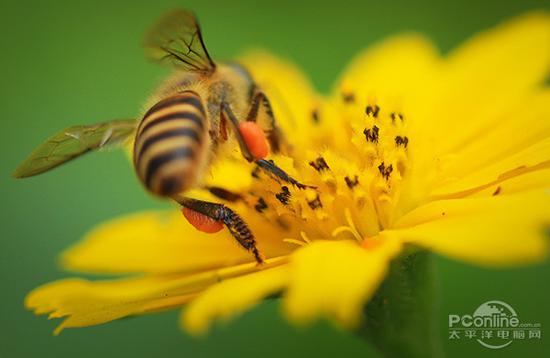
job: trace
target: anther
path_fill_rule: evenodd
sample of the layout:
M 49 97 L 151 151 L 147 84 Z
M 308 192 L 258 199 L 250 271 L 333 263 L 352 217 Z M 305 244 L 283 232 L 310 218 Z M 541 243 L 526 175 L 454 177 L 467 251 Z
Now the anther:
M 376 143 L 378 142 L 379 134 L 379 129 L 375 124 L 372 129 L 369 129 L 365 128 L 363 132 L 367 141 L 369 142 Z
M 378 169 L 381 175 L 387 180 L 388 180 L 393 170 L 393 166 L 391 164 L 387 167 L 385 167 L 385 163 L 383 161 L 378 167 Z
M 407 148 L 408 144 L 408 137 L 404 136 L 396 136 L 395 139 L 396 146 L 400 146 L 401 145 L 405 148 Z
M 342 98 L 345 103 L 351 103 L 355 102 L 355 97 L 354 93 L 342 93 Z
M 398 119 L 403 122 L 404 121 L 404 117 L 401 113 L 397 113 L 393 112 L 390 115 L 391 120 L 392 118 L 392 123 L 395 123 L 395 120 Z
M 262 213 L 266 208 L 267 210 L 268 206 L 264 199 L 260 197 L 254 207 L 257 212 Z
M 316 210 L 314 209 L 322 208 L 322 202 L 321 202 L 319 194 L 317 194 L 314 200 L 308 201 L 308 205 L 309 205 L 311 209 Z
M 358 177 L 359 176 L 355 175 L 353 180 L 349 177 L 347 176 L 344 178 L 347 186 L 348 186 L 348 188 L 352 189 L 359 184 Z
M 370 106 L 372 105 L 367 105 L 365 111 L 365 112 L 367 116 L 371 116 L 371 115 L 375 118 L 377 118 L 380 110 L 380 108 L 378 105 Z
M 316 107 L 316 109 L 313 109 L 311 113 L 311 117 L 314 123 L 319 123 L 320 119 L 319 115 L 319 111 Z
M 291 194 L 287 186 L 283 186 L 281 187 L 282 191 L 279 193 L 278 193 L 275 195 L 276 197 L 282 204 L 287 205 L 289 202 Z
M 324 158 L 320 156 L 321 157 L 319 157 L 313 161 L 310 161 L 309 164 L 311 166 L 317 171 L 320 172 L 324 170 L 328 170 L 330 169 Z

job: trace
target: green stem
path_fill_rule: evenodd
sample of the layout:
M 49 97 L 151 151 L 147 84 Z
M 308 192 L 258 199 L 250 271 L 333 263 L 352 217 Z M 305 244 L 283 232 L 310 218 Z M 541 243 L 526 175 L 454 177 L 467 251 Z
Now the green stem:
M 402 256 L 392 262 L 388 275 L 374 296 L 365 309 L 365 320 L 362 326 L 358 329 L 357 334 L 371 342 L 385 357 L 437 357 L 442 355 L 441 350 L 437 324 L 438 302 L 438 291 L 434 260 L 431 254 L 426 251 L 418 251 L 414 253 Z

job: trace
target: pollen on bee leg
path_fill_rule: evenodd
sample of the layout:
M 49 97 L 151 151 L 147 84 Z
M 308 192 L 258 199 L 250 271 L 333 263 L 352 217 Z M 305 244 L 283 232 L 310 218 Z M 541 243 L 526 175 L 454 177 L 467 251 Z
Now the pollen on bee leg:
M 265 133 L 258 125 L 257 123 L 250 121 L 244 121 L 239 124 L 239 130 L 245 142 L 253 157 L 257 160 L 265 158 L 269 152 L 269 148 Z
M 215 233 L 221 231 L 224 227 L 223 223 L 215 220 L 189 208 L 183 207 L 181 210 L 184 216 L 190 224 L 198 230 L 202 232 L 209 233 Z

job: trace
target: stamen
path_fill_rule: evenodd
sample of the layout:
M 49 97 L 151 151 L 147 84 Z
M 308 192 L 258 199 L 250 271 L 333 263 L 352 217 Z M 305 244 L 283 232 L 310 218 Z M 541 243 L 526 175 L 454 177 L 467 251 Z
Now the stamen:
M 254 207 L 257 212 L 262 213 L 266 208 L 267 210 L 268 206 L 264 199 L 260 197 Z
M 324 158 L 320 156 L 321 157 L 319 157 L 313 161 L 309 162 L 309 165 L 319 172 L 323 171 L 324 170 L 328 170 L 330 169 Z
M 314 209 L 322 208 L 323 206 L 318 193 L 317 194 L 314 200 L 308 201 L 308 205 L 309 205 L 311 209 L 316 210 Z
M 349 208 L 346 208 L 345 211 L 345 217 L 347 222 L 349 226 L 356 234 L 356 240 L 357 238 L 359 242 L 360 240 L 361 242 L 362 238 L 357 229 L 353 221 Z
M 342 93 L 342 98 L 345 103 L 351 103 L 355 102 L 355 97 L 354 93 Z
M 345 217 L 348 225 L 346 226 L 340 226 L 333 230 L 332 235 L 334 237 L 335 237 L 340 234 L 340 233 L 347 232 L 351 233 L 358 242 L 362 242 L 362 237 L 356 228 L 356 227 L 352 219 L 351 213 L 348 207 L 345 210 Z
M 309 239 L 304 231 L 301 231 L 300 234 L 302 241 L 295 239 L 291 238 L 287 238 L 283 239 L 283 242 L 286 242 L 294 244 L 302 247 L 307 245 L 307 244 L 311 243 L 311 240 Z
M 308 244 L 301 241 L 295 239 L 289 238 L 285 238 L 284 237 L 283 242 L 291 243 L 301 247 L 303 247 L 307 245 Z
M 312 110 L 311 115 L 312 119 L 314 123 L 319 123 L 320 119 L 319 114 L 319 110 L 316 108 Z
M 387 167 L 385 167 L 385 165 L 383 161 L 378 167 L 378 169 L 381 175 L 387 180 L 389 180 L 389 178 L 393 170 L 393 166 L 391 164 Z
M 395 120 L 398 119 L 402 122 L 404 121 L 404 117 L 401 113 L 397 113 L 393 112 L 390 115 L 391 120 L 392 118 L 392 123 L 395 123 Z
M 311 243 L 311 241 L 307 236 L 307 234 L 303 231 L 301 231 L 300 234 L 303 240 L 307 243 Z
M 279 193 L 278 193 L 275 195 L 276 197 L 282 204 L 287 205 L 289 202 L 291 194 L 287 186 L 283 186 L 281 187 L 282 191 Z
M 380 110 L 380 108 L 378 105 L 370 106 L 372 105 L 367 105 L 365 111 L 365 112 L 367 116 L 371 116 L 372 114 L 372 117 L 377 118 Z
M 401 145 L 405 148 L 407 148 L 408 144 L 408 137 L 404 136 L 396 136 L 395 139 L 396 146 L 400 146 Z
M 367 141 L 370 142 L 374 143 L 378 143 L 379 135 L 379 129 L 375 124 L 372 129 L 369 129 L 365 128 L 363 132 Z
M 347 176 L 344 178 L 347 186 L 348 186 L 349 189 L 352 189 L 359 184 L 358 177 L 359 176 L 355 175 L 353 180 L 351 180 L 349 176 Z

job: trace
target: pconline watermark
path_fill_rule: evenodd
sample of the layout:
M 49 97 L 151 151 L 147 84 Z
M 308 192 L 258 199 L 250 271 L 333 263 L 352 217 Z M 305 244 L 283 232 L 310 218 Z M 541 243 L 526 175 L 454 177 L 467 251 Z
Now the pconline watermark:
M 467 314 L 463 315 L 450 314 L 448 322 L 449 326 L 449 339 L 457 341 L 460 340 L 475 340 L 485 347 L 493 349 L 500 349 L 506 347 L 516 340 L 528 340 L 541 339 L 541 327 L 540 323 L 526 323 L 521 321 L 514 308 L 502 301 L 493 300 L 481 304 L 471 315 Z

